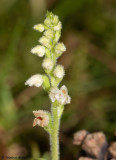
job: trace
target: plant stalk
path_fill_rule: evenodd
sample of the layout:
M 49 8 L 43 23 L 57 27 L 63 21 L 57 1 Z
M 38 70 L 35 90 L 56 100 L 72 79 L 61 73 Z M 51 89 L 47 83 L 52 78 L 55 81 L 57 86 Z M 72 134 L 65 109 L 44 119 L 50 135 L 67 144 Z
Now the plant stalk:
M 52 112 L 53 124 L 51 132 L 51 154 L 52 160 L 59 160 L 59 122 L 58 111 L 58 107 L 56 107 L 52 106 Z

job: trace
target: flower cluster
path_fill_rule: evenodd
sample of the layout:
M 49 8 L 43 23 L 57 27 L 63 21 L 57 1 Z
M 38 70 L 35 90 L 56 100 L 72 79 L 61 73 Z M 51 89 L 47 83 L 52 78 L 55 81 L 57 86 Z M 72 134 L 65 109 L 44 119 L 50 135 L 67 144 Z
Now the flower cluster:
M 60 42 L 58 42 L 61 35 L 62 24 L 61 23 L 59 20 L 58 16 L 54 15 L 50 12 L 48 12 L 46 16 L 46 18 L 43 24 L 38 24 L 33 27 L 36 30 L 40 32 L 43 32 L 43 35 L 38 41 L 40 44 L 37 45 L 31 49 L 31 53 L 38 56 L 39 57 L 44 57 L 42 64 L 43 69 L 44 69 L 46 74 L 45 75 L 37 74 L 34 75 L 29 78 L 25 83 L 25 85 L 33 86 L 38 87 L 43 86 L 43 87 L 49 94 L 49 96 L 52 102 L 58 101 L 57 102 L 62 105 L 69 104 L 71 99 L 69 95 L 68 96 L 68 91 L 66 87 L 67 86 L 62 86 L 59 90 L 58 87 L 59 84 L 63 78 L 65 74 L 64 67 L 61 65 L 56 65 L 57 60 L 62 54 L 62 53 L 66 51 L 66 48 L 64 44 Z M 50 120 L 47 112 L 42 110 L 37 110 L 39 111 L 33 111 L 35 118 L 33 124 L 33 126 L 40 125 L 38 126 L 44 127 L 48 126 Z
M 55 88 L 51 88 L 49 96 L 52 102 L 58 101 L 59 103 L 65 105 L 65 104 L 69 104 L 71 100 L 70 96 L 68 95 L 68 91 L 65 85 L 63 85 L 60 89 L 60 91 L 56 86 Z
M 59 20 L 58 16 L 51 14 L 53 13 L 48 12 L 45 19 L 44 24 L 38 24 L 34 26 L 34 29 L 40 32 L 43 32 L 44 30 L 44 35 L 39 39 L 40 45 L 38 45 L 34 47 L 31 49 L 31 53 L 36 55 L 40 57 L 46 56 L 45 57 L 43 61 L 42 66 L 47 74 L 53 74 L 54 78 L 59 78 L 61 81 L 65 74 L 64 67 L 61 65 L 55 65 L 56 61 L 57 58 L 60 57 L 63 52 L 66 51 L 66 48 L 64 44 L 62 43 L 58 43 L 58 41 L 60 37 L 62 25 L 60 21 Z M 25 83 L 25 85 L 40 87 L 41 86 L 43 82 L 42 75 L 38 74 L 36 74 L 29 78 Z M 57 86 L 59 83 L 59 79 L 57 84 L 56 82 Z M 46 88 L 43 85 L 44 89 Z M 50 80 L 50 77 L 49 78 Z

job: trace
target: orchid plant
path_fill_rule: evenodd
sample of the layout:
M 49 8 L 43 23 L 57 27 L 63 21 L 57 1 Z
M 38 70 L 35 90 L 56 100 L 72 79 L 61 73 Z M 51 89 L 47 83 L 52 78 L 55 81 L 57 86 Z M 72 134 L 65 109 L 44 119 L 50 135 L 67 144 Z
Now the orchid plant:
M 36 55 L 40 57 L 44 57 L 44 59 L 42 65 L 45 71 L 45 75 L 37 74 L 36 74 L 30 77 L 25 83 L 25 85 L 33 86 L 38 87 L 42 86 L 44 90 L 48 93 L 51 103 L 51 113 L 47 111 L 41 110 L 37 110 L 33 111 L 33 113 L 35 117 L 33 122 L 33 126 L 40 126 L 44 128 L 49 134 L 50 135 L 51 153 L 51 159 L 54 160 L 59 160 L 59 134 L 60 120 L 64 109 L 64 105 L 69 104 L 71 100 L 70 96 L 68 95 L 68 91 L 66 86 L 64 84 L 59 90 L 59 85 L 63 78 L 65 74 L 64 68 L 61 64 L 57 64 L 57 60 L 62 54 L 62 53 L 66 51 L 66 49 L 65 45 L 61 42 L 59 42 L 59 41 L 61 34 L 62 25 L 60 21 L 59 20 L 58 16 L 54 15 L 50 12 L 47 12 L 46 17 L 43 24 L 38 24 L 34 26 L 34 29 L 40 32 L 44 32 L 42 37 L 38 40 L 40 44 L 31 49 L 31 53 Z

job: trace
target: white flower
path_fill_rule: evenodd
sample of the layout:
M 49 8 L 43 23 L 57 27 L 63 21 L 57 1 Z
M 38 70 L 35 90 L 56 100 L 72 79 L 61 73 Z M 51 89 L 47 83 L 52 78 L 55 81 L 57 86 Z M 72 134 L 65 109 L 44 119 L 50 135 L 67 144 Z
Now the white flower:
M 40 38 L 39 41 L 42 45 L 48 48 L 52 47 L 51 46 L 50 43 L 50 39 L 49 39 L 45 36 L 44 36 Z
M 62 54 L 65 50 L 66 52 L 66 48 L 64 44 L 62 43 L 58 43 L 55 48 L 55 53 L 58 54 Z
M 33 127 L 37 125 L 42 126 L 40 127 L 44 127 L 48 125 L 49 123 L 49 117 L 46 111 L 40 110 L 36 111 L 33 111 L 33 113 L 35 116 L 36 117 L 33 122 Z
M 56 86 L 55 88 L 51 88 L 49 96 L 52 102 L 56 102 L 54 101 L 59 99 L 59 97 L 60 91 Z
M 44 25 L 42 24 L 36 24 L 38 25 L 34 25 L 33 29 L 34 27 L 34 29 L 40 31 L 38 32 L 43 32 L 44 30 Z
M 58 78 L 63 78 L 65 73 L 64 68 L 62 65 L 57 65 L 54 71 L 54 75 Z
M 48 70 L 52 70 L 53 66 L 53 63 L 51 59 L 49 58 L 44 58 L 42 65 L 43 67 L 44 68 Z
M 61 104 L 66 105 L 64 104 L 69 104 L 71 100 L 70 96 L 68 95 L 68 91 L 65 85 L 63 85 L 60 90 L 56 87 L 51 89 L 50 92 L 50 94 L 49 95 L 52 102 L 55 102 L 56 100 Z
M 39 57 L 43 57 L 45 54 L 45 47 L 40 45 L 39 45 L 35 46 L 35 47 L 31 49 L 31 53 L 33 54 L 37 54 Z
M 61 95 L 60 98 L 61 104 L 69 104 L 71 100 L 70 96 L 68 95 L 68 91 L 65 85 L 63 85 L 60 90 L 61 91 Z
M 25 83 L 25 85 L 33 86 L 40 87 L 42 85 L 43 81 L 42 75 L 38 74 L 31 76 Z
M 54 32 L 53 31 L 49 29 L 50 30 L 46 30 L 44 33 L 44 34 L 47 38 L 52 39 L 54 35 Z
M 62 29 L 62 25 L 60 21 L 57 26 L 54 27 L 54 31 L 57 31 Z

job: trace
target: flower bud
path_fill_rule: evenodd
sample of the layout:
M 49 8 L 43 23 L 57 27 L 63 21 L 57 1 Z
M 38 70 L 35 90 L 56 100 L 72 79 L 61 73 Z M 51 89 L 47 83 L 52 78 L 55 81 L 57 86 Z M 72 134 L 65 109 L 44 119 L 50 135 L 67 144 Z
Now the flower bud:
M 64 67 L 61 65 L 57 65 L 54 71 L 54 75 L 58 78 L 63 78 L 65 74 Z
M 25 83 L 25 85 L 29 85 L 30 87 L 33 86 L 40 87 L 42 85 L 43 81 L 42 75 L 38 74 L 31 76 Z
M 58 43 L 55 48 L 55 50 L 56 54 L 57 54 L 61 55 L 65 50 L 66 52 L 66 48 L 65 45 L 62 43 Z
M 53 31 L 49 29 L 50 30 L 46 30 L 44 33 L 44 34 L 48 39 L 52 39 L 54 36 L 54 32 Z
M 51 25 L 51 19 L 48 17 L 44 20 L 44 24 L 48 27 L 52 26 Z
M 54 31 L 57 31 L 62 29 L 62 25 L 60 21 L 57 26 L 56 24 L 55 28 L 54 26 Z
M 35 46 L 35 47 L 31 49 L 31 53 L 33 54 L 37 54 L 39 57 L 43 57 L 45 54 L 45 47 L 40 45 L 39 45 Z
M 53 63 L 51 59 L 49 58 L 44 58 L 42 65 L 44 69 L 45 67 L 46 70 L 50 70 L 51 71 L 53 67 Z
M 48 48 L 50 48 L 51 47 L 50 42 L 50 40 L 45 36 L 44 36 L 40 38 L 39 41 L 42 45 Z
M 56 31 L 54 40 L 56 41 L 54 42 L 58 42 L 60 38 L 61 34 L 61 32 L 60 31 Z
M 36 26 L 35 24 L 33 28 L 38 31 L 41 32 L 45 31 L 44 30 L 44 25 L 42 24 L 37 24 Z
M 33 115 L 34 114 L 36 118 L 35 118 L 33 123 L 33 127 L 37 125 L 42 126 L 40 127 L 44 127 L 48 126 L 49 122 L 49 117 L 47 112 L 42 110 L 37 110 L 39 111 L 33 111 Z
M 58 24 L 59 20 L 58 16 L 54 15 L 53 18 L 53 24 L 56 25 Z

